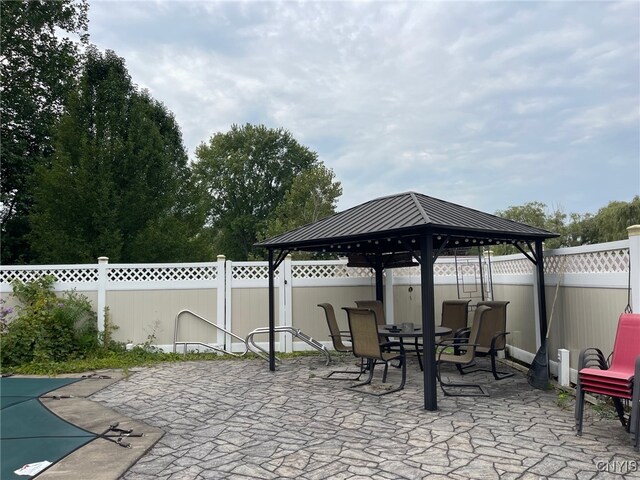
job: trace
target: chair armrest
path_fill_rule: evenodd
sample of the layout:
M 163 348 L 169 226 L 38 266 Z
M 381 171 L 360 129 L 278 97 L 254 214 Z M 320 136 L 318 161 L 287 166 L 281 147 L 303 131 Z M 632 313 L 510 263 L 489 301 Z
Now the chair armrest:
M 467 327 L 463 328 L 461 328 L 457 330 L 453 333 L 453 337 L 456 338 L 468 338 L 471 332 L 471 329 Z
M 452 341 L 450 340 L 452 339 L 448 339 L 440 342 L 436 343 L 436 347 L 450 347 L 469 346 L 476 347 L 479 345 L 475 343 L 469 343 L 465 341 L 458 342 Z
M 443 349 L 440 349 L 438 354 L 437 361 L 435 362 L 440 363 L 441 361 L 441 357 L 444 352 L 445 354 L 446 349 L 445 348 L 441 348 Z M 474 344 L 464 343 L 460 345 L 475 347 L 474 348 L 478 346 L 478 344 Z M 446 346 L 459 346 L 454 343 Z M 441 345 L 437 343 L 436 347 Z
M 495 345 L 499 338 L 503 337 L 507 337 L 505 336 L 511 333 L 509 332 L 497 332 L 493 337 L 491 341 L 490 347 L 491 351 L 496 351 Z M 505 339 L 505 343 L 506 345 L 506 341 Z

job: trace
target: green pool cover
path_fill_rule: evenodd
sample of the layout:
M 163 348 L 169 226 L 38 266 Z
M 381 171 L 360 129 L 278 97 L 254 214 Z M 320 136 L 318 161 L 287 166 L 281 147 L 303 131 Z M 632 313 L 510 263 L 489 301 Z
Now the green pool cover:
M 64 457 L 97 437 L 94 433 L 74 426 L 51 412 L 38 400 L 40 396 L 82 379 L 43 378 L 0 378 L 0 395 L 1 399 L 0 422 L 0 478 L 4 480 L 33 478 L 13 473 L 23 466 L 47 460 L 53 464 Z

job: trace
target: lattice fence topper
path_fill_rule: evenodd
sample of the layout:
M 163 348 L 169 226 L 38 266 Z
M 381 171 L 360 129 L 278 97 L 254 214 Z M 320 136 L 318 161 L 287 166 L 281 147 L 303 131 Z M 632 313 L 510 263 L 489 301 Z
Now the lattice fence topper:
M 571 253 L 545 256 L 545 273 L 557 273 L 561 272 L 583 274 L 614 273 L 629 272 L 630 252 L 628 248 L 617 248 L 611 250 Z M 188 264 L 169 266 L 127 266 L 107 265 L 106 269 L 109 282 L 162 282 L 185 281 L 211 281 L 216 279 L 218 275 L 217 265 L 199 265 Z M 0 271 L 0 282 L 6 284 L 17 278 L 25 283 L 35 280 L 45 275 L 52 275 L 59 283 L 89 283 L 98 281 L 98 267 L 80 268 L 76 266 L 62 267 L 51 266 L 47 267 L 22 268 L 2 267 Z M 374 276 L 371 269 L 362 267 L 348 267 L 344 264 L 338 263 L 319 264 L 293 263 L 291 275 L 295 278 L 365 278 Z M 491 272 L 495 275 L 530 275 L 536 266 L 526 258 L 501 260 L 497 258 L 491 261 Z M 264 264 L 232 264 L 232 278 L 247 280 L 257 279 L 261 280 L 268 279 L 268 265 Z M 456 264 L 451 261 L 437 261 L 434 265 L 434 275 L 441 277 L 456 275 Z M 420 267 L 406 267 L 394 269 L 394 276 L 420 277 Z M 280 278 L 280 268 L 275 273 L 276 278 Z
M 525 258 L 520 259 L 513 259 L 505 261 L 491 261 L 491 273 L 495 275 L 528 275 L 532 273 L 535 265 L 529 260 Z
M 346 264 L 306 264 L 298 265 L 292 264 L 292 277 L 300 279 L 329 278 L 367 278 L 373 276 L 372 269 L 364 267 L 347 267 Z
M 97 268 L 78 269 L 78 268 L 36 268 L 32 269 L 4 269 L 0 270 L 0 283 L 9 283 L 15 279 L 22 281 L 24 283 L 33 281 L 43 276 L 50 275 L 54 277 L 56 282 L 72 283 L 95 282 L 98 280 L 98 272 Z
M 217 277 L 217 265 L 205 266 L 197 266 L 190 265 L 186 266 L 146 267 L 107 267 L 107 277 L 110 282 L 161 282 L 184 281 L 214 281 Z
M 628 272 L 629 267 L 630 255 L 629 249 L 620 249 L 591 252 L 563 255 L 558 255 L 545 257 L 545 273 L 559 273 L 563 271 L 566 273 L 594 274 L 603 273 L 613 273 Z
M 269 279 L 269 274 L 268 265 L 240 265 L 232 264 L 231 276 L 235 280 L 250 280 Z M 274 273 L 274 278 L 280 278 L 280 269 L 278 268 Z

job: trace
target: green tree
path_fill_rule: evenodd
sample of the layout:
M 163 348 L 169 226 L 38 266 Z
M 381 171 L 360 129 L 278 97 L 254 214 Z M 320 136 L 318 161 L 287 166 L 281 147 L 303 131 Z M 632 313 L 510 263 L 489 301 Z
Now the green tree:
M 35 166 L 47 163 L 52 154 L 51 130 L 62 111 L 63 102 L 72 87 L 79 68 L 79 45 L 69 35 L 86 44 L 88 39 L 87 28 L 87 14 L 88 4 L 86 0 L 17 0 L 0 2 L 0 16 L 2 24 L 0 31 L 0 113 L 2 120 L 0 127 L 0 174 L 2 179 L 0 191 L 0 217 L 2 241 L 1 263 L 30 262 L 33 258 L 26 240 L 29 229 L 28 215 L 33 201 L 31 179 Z
M 32 227 L 31 242 L 40 262 L 95 262 L 96 257 L 104 255 L 116 262 L 208 260 L 210 256 L 200 232 L 205 217 L 192 207 L 189 195 L 191 180 L 181 134 L 172 114 L 146 92 L 139 92 L 132 83 L 123 60 L 108 50 L 104 55 L 91 46 L 87 52 L 84 69 L 77 88 L 71 95 L 63 115 L 55 131 L 55 153 L 50 166 L 38 168 L 36 172 L 37 185 L 34 209 L 31 218 Z
M 572 222 L 569 226 L 569 231 L 576 245 L 600 243 L 621 240 L 628 238 L 627 227 L 640 223 L 640 196 L 635 196 L 631 202 L 617 201 L 612 201 L 606 206 L 598 210 L 595 215 L 589 214 L 582 215 L 572 214 Z
M 248 124 L 243 126 L 233 125 L 230 132 L 214 134 L 207 144 L 203 143 L 196 150 L 196 161 L 193 167 L 199 189 L 206 205 L 209 225 L 215 233 L 214 244 L 217 251 L 234 260 L 244 260 L 261 255 L 252 245 L 265 233 L 268 220 L 291 187 L 295 178 L 307 170 L 319 165 L 317 154 L 297 142 L 288 131 L 281 128 L 270 129 L 262 125 L 256 126 Z
M 340 182 L 334 180 L 335 176 L 332 170 L 322 165 L 318 165 L 303 172 L 293 180 L 291 187 L 286 193 L 283 199 L 276 208 L 274 214 L 268 219 L 264 237 L 269 238 L 319 220 L 335 213 L 338 199 L 342 193 L 342 188 Z
M 497 216 L 560 234 L 560 237 L 548 239 L 545 243 L 546 248 L 558 248 L 562 246 L 568 246 L 568 233 L 565 223 L 566 215 L 560 209 L 556 209 L 550 213 L 548 212 L 547 205 L 541 202 L 533 201 L 520 206 L 511 206 L 505 210 L 494 212 Z M 516 248 L 509 246 L 496 246 L 491 249 L 498 255 L 502 255 L 517 252 Z

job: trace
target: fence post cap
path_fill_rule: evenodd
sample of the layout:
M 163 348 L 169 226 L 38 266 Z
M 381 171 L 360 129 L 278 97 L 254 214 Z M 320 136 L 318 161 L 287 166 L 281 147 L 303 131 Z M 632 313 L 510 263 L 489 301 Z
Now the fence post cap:
M 629 237 L 634 236 L 640 236 L 640 225 L 632 225 L 627 228 L 628 234 Z
M 99 257 L 98 258 L 98 263 L 108 263 L 109 257 L 103 256 Z
M 226 260 L 226 256 L 224 255 L 217 255 L 217 261 L 222 261 Z

